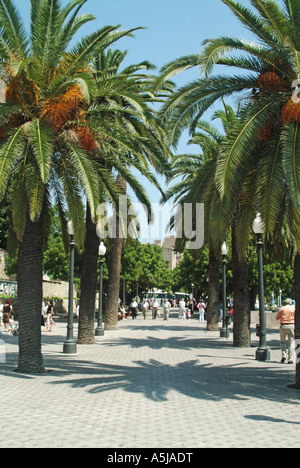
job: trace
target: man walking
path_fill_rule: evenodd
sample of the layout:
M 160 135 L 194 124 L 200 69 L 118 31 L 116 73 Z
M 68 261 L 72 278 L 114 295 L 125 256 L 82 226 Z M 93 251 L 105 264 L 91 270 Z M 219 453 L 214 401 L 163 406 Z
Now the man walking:
M 169 316 L 171 307 L 171 305 L 167 298 L 164 300 L 163 309 L 164 319 L 162 320 L 167 321 L 169 320 Z
M 155 299 L 152 305 L 152 318 L 154 321 L 157 317 L 158 312 L 159 308 L 159 304 L 157 300 L 158 299 Z
M 138 307 L 138 305 L 135 299 L 133 298 L 131 303 L 130 306 L 132 317 L 133 320 L 136 319 L 137 315 Z
M 143 313 L 144 320 L 146 320 L 148 311 L 149 309 L 149 304 L 147 300 L 144 300 L 143 303 L 142 313 Z
M 281 345 L 282 357 L 281 363 L 285 363 L 287 358 L 286 345 L 286 339 L 288 338 L 289 345 L 288 348 L 288 364 L 294 364 L 295 346 L 295 310 L 292 306 L 292 300 L 287 298 L 284 302 L 284 306 L 280 309 L 276 317 L 276 320 L 280 321 L 280 341 Z

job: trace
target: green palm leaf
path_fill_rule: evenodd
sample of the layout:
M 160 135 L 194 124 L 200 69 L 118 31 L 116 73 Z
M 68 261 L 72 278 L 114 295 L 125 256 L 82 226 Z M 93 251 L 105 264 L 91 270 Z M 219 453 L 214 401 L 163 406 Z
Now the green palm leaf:
M 285 126 L 282 137 L 283 144 L 283 161 L 284 171 L 288 186 L 289 193 L 295 209 L 300 210 L 300 124 L 294 124 L 290 123 Z
M 31 145 L 36 161 L 40 170 L 40 175 L 42 183 L 47 183 L 50 176 L 51 165 L 54 148 L 54 141 L 52 129 L 44 124 L 38 119 L 31 124 L 29 132 Z
M 24 129 L 25 128 L 21 127 L 14 130 L 14 131 L 7 141 L 7 142 L 2 144 L 0 148 L 0 199 L 2 200 L 5 194 L 6 189 L 10 175 L 17 161 L 23 154 L 26 147 L 26 142 L 24 133 Z
M 271 96 L 260 102 L 248 106 L 246 111 L 241 112 L 241 118 L 229 131 L 224 140 L 221 150 L 216 177 L 217 186 L 222 196 L 224 196 L 225 192 L 232 193 L 238 193 L 241 184 L 246 175 L 253 167 L 253 151 L 258 143 L 258 137 L 259 133 L 263 128 L 276 108 L 276 104 Z M 251 146 L 249 143 L 251 140 Z
M 66 147 L 70 160 L 70 162 L 74 168 L 75 172 L 78 176 L 88 200 L 90 207 L 92 218 L 94 221 L 96 218 L 96 211 L 100 197 L 99 190 L 98 177 L 97 172 L 94 165 L 92 161 L 86 152 L 79 147 L 70 142 L 66 142 Z
M 262 156 L 258 166 L 258 172 L 257 176 L 259 181 L 260 209 L 262 217 L 264 221 L 267 235 L 270 235 L 274 232 L 278 218 L 278 214 L 280 210 L 283 192 L 282 188 L 283 182 L 282 151 L 282 144 L 278 136 L 274 136 L 263 149 Z

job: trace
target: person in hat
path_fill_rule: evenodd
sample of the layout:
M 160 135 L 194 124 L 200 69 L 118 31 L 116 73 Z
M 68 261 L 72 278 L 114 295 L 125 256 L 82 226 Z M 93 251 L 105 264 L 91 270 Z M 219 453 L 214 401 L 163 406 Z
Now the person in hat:
M 294 364 L 295 346 L 295 309 L 292 305 L 292 300 L 287 298 L 284 302 L 284 306 L 278 311 L 276 318 L 277 321 L 280 321 L 280 341 L 282 354 L 282 358 L 281 363 L 285 363 L 287 359 L 286 341 L 288 338 L 288 364 Z

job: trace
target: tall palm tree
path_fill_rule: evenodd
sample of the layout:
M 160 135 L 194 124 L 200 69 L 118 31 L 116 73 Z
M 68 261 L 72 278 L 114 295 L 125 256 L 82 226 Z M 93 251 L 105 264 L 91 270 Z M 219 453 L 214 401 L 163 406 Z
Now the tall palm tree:
M 282 0 L 282 8 L 277 2 L 270 0 L 251 0 L 253 11 L 234 0 L 222 0 L 257 40 L 257 43 L 230 37 L 225 37 L 205 41 L 202 54 L 180 58 L 165 66 L 157 85 L 158 89 L 165 80 L 191 67 L 199 66 L 205 76 L 181 88 L 168 100 L 163 109 L 163 115 L 170 121 L 171 139 L 176 144 L 184 128 L 189 127 L 193 130 L 202 114 L 220 99 L 228 96 L 238 98 L 241 104 L 240 119 L 231 129 L 223 142 L 216 175 L 217 186 L 223 200 L 222 221 L 217 227 L 220 231 L 224 230 L 223 221 L 231 219 L 236 200 L 240 193 L 240 188 L 244 185 L 244 193 L 240 202 L 244 208 L 238 217 L 236 229 L 239 245 L 240 255 L 244 256 L 255 211 L 260 210 L 265 223 L 267 236 L 273 236 L 278 229 L 278 214 L 284 201 L 289 205 L 285 215 L 296 244 L 296 251 L 299 255 L 300 223 L 299 215 L 300 203 L 300 156 L 299 143 L 300 105 L 292 100 L 291 86 L 294 80 L 300 78 L 299 41 L 300 18 L 299 13 L 300 0 Z M 240 69 L 240 75 L 211 75 L 216 65 Z M 298 279 L 300 262 L 296 262 L 295 275 L 295 283 L 299 284 Z M 296 321 L 300 321 L 298 313 Z
M 220 245 L 227 237 L 230 224 L 228 220 L 219 237 L 218 225 L 220 221 L 220 213 L 223 209 L 223 205 L 216 187 L 215 179 L 220 149 L 224 137 L 210 124 L 200 121 L 190 143 L 199 144 L 202 150 L 203 154 L 198 157 L 186 155 L 175 158 L 173 172 L 173 177 L 183 176 L 184 180 L 168 191 L 171 197 L 174 191 L 177 195 L 176 200 L 181 203 L 192 202 L 205 202 L 205 238 L 210 247 L 209 276 L 209 298 L 207 311 L 208 318 L 207 327 L 210 332 L 218 329 L 218 309 L 220 293 L 219 281 L 220 273 Z M 234 340 L 234 346 L 247 348 L 250 344 L 250 304 L 248 274 L 248 260 L 239 258 L 236 240 L 236 217 L 232 222 L 232 258 L 234 283 L 234 302 L 235 316 L 233 332 Z M 224 108 L 215 112 L 212 119 L 221 119 L 225 134 L 236 121 L 238 117 L 234 112 L 232 108 L 223 102 Z M 239 213 L 239 203 L 235 208 L 236 213 Z
M 223 136 L 209 123 L 201 120 L 197 125 L 196 129 L 189 143 L 199 145 L 201 149 L 202 153 L 198 155 L 193 155 L 185 154 L 174 157 L 169 177 L 169 181 L 181 179 L 173 186 L 171 186 L 165 195 L 166 200 L 173 198 L 175 195 L 174 202 L 176 207 L 178 205 L 183 206 L 188 203 L 195 207 L 196 203 L 204 203 L 205 207 L 205 219 L 204 223 L 206 243 L 209 245 L 209 273 L 207 319 L 207 331 L 218 331 L 220 287 L 220 244 L 214 242 L 210 219 L 214 208 L 218 205 L 220 198 L 215 185 L 215 178 L 219 149 Z M 182 239 L 178 240 L 176 248 L 179 250 L 184 250 L 187 240 L 184 236 Z M 170 226 L 174 228 L 174 219 Z
M 97 48 L 106 47 L 130 31 L 117 31 L 117 27 L 107 26 L 87 36 L 74 46 L 70 44 L 79 28 L 94 18 L 90 15 L 78 15 L 86 0 L 74 0 L 62 8 L 60 0 L 31 0 L 31 16 L 30 33 L 25 30 L 13 0 L 0 0 L 0 35 L 1 77 L 6 83 L 6 103 L 0 103 L 1 146 L 0 151 L 0 198 L 5 197 L 8 186 L 11 186 L 11 201 L 14 230 L 19 241 L 18 276 L 19 289 L 18 314 L 20 326 L 18 371 L 39 373 L 44 371 L 41 343 L 40 318 L 42 302 L 42 269 L 44 228 L 48 207 L 53 199 L 57 199 L 63 227 L 67 224 L 66 213 L 67 206 L 74 224 L 77 243 L 83 244 L 84 228 L 82 221 L 85 215 L 81 196 L 85 193 L 94 219 L 99 197 L 99 169 L 76 136 L 78 136 L 74 123 L 82 120 L 92 92 L 93 80 L 88 67 L 92 52 Z M 112 184 L 110 173 L 104 167 L 101 172 L 103 179 Z
M 141 202 L 151 211 L 151 204 L 147 197 L 145 189 L 137 178 L 132 175 L 131 168 L 135 168 L 152 183 L 159 187 L 157 182 L 149 167 L 148 160 L 160 167 L 165 164 L 167 151 L 163 141 L 163 134 L 158 121 L 147 103 L 152 102 L 155 98 L 147 90 L 152 79 L 147 73 L 154 68 L 148 61 L 119 70 L 128 52 L 114 51 L 109 50 L 95 55 L 93 62 L 94 78 L 97 91 L 87 114 L 89 124 L 97 135 L 98 143 L 98 152 L 95 156 L 109 169 L 118 173 L 116 184 L 120 194 L 125 195 L 129 184 Z M 81 309 L 79 327 L 79 343 L 94 343 L 94 310 L 97 281 L 96 275 L 97 267 L 97 248 L 99 244 L 95 225 L 87 218 L 87 231 L 82 269 L 81 300 Z M 105 327 L 110 329 L 117 327 L 117 317 L 120 277 L 120 265 L 123 240 L 119 222 L 115 225 L 115 238 L 111 241 L 113 245 L 110 251 L 108 297 L 105 315 Z M 118 201 L 109 197 L 113 202 L 118 213 Z M 103 195 L 101 201 L 105 202 L 108 198 Z
M 257 10 L 256 14 L 239 3 L 232 0 L 222 0 L 258 40 L 258 44 L 239 39 L 227 37 L 205 41 L 203 51 L 200 55 L 181 58 L 164 67 L 158 86 L 176 73 L 196 65 L 201 67 L 206 76 L 178 90 L 164 106 L 163 113 L 171 121 L 172 139 L 176 143 L 185 126 L 195 126 L 200 117 L 213 103 L 226 96 L 232 96 L 240 99 L 241 107 L 239 123 L 234 127 L 225 140 L 221 157 L 218 164 L 217 181 L 221 194 L 226 193 L 229 198 L 238 193 L 241 182 L 254 168 L 259 167 L 263 182 L 262 192 L 266 202 L 262 213 L 268 233 L 272 234 L 277 220 L 278 202 L 280 198 L 282 175 L 286 181 L 296 220 L 295 229 L 299 239 L 299 219 L 295 216 L 299 210 L 299 140 L 300 106 L 292 101 L 291 86 L 294 80 L 300 76 L 299 45 L 299 0 L 283 0 L 284 9 L 272 0 L 251 0 L 253 7 Z M 210 75 L 215 65 L 239 68 L 243 73 L 237 76 L 219 75 Z M 252 222 L 250 218 L 246 221 L 248 228 Z M 270 183 L 278 190 L 270 190 Z

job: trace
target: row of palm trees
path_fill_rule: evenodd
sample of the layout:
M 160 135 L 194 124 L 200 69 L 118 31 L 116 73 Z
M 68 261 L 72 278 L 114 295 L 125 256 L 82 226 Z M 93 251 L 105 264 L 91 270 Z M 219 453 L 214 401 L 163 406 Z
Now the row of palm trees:
M 253 11 L 232 0 L 222 0 L 257 39 L 257 43 L 228 37 L 205 41 L 202 53 L 177 59 L 164 67 L 159 77 L 153 75 L 153 65 L 147 62 L 121 69 L 126 54 L 109 48 L 124 36 L 132 36 L 136 29 L 120 31 L 119 27 L 107 26 L 84 38 L 74 46 L 70 46 L 79 28 L 94 18 L 90 15 L 78 14 L 87 0 L 74 0 L 62 8 L 60 0 L 31 0 L 31 31 L 27 34 L 12 0 L 0 0 L 0 40 L 1 78 L 7 85 L 6 102 L 0 105 L 0 197 L 10 195 L 14 233 L 19 242 L 19 371 L 39 373 L 45 371 L 41 349 L 40 315 L 42 296 L 42 260 L 50 205 L 54 203 L 58 206 L 65 240 L 67 246 L 67 223 L 69 216 L 74 223 L 76 243 L 83 247 L 81 312 L 78 343 L 94 343 L 94 309 L 97 280 L 96 276 L 99 239 L 96 232 L 97 208 L 100 202 L 111 202 L 117 209 L 119 194 L 126 194 L 128 184 L 150 211 L 150 201 L 142 185 L 130 172 L 133 167 L 159 188 L 152 170 L 168 175 L 170 181 L 180 175 L 184 179 L 167 192 L 165 199 L 176 195 L 177 204 L 205 202 L 205 220 L 206 240 L 210 248 L 210 284 L 219 273 L 219 254 L 221 245 L 231 229 L 235 276 L 235 346 L 249 346 L 249 303 L 247 296 L 247 249 L 252 223 L 257 211 L 261 212 L 266 228 L 267 239 L 277 252 L 294 251 L 296 294 L 300 295 L 300 192 L 300 164 L 299 141 L 300 105 L 291 100 L 291 83 L 300 76 L 299 13 L 300 0 L 283 0 L 283 7 L 271 0 L 252 0 Z M 120 263 L 123 240 L 118 222 L 112 248 L 105 328 L 114 329 L 117 325 L 117 302 L 119 297 Z M 225 104 L 215 117 L 223 119 L 224 135 L 202 120 L 202 116 L 215 103 L 231 96 L 239 100 L 238 112 Z M 185 128 L 190 130 L 192 140 L 201 147 L 201 155 L 181 155 L 171 159 L 171 148 L 175 148 Z M 177 90 L 170 80 L 177 74 L 195 66 L 201 69 L 203 77 Z M 210 292 L 208 329 L 214 330 L 217 324 L 214 312 L 218 294 Z M 213 75 L 216 65 L 239 69 L 238 75 Z M 161 110 L 157 112 L 153 103 L 161 103 Z M 295 332 L 300 334 L 299 318 Z

